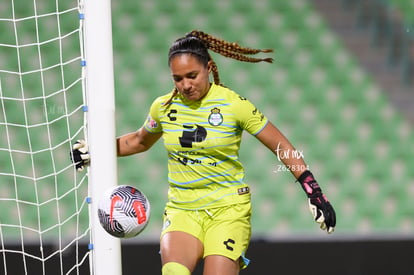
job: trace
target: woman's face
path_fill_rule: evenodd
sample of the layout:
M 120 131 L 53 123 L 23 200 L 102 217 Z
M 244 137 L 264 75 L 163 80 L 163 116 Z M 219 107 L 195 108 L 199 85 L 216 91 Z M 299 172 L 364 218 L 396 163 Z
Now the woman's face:
M 196 57 L 191 54 L 185 54 L 187 53 L 173 56 L 170 61 L 170 69 L 173 79 L 175 85 L 181 95 L 186 99 L 192 101 L 197 101 L 202 99 L 206 95 L 210 88 L 209 75 L 210 70 L 210 66 L 205 67 Z

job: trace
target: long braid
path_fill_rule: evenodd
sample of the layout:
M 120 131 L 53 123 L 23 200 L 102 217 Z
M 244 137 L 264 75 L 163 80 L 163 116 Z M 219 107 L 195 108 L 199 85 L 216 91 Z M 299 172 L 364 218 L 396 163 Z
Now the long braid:
M 221 85 L 220 80 L 218 69 L 217 65 L 214 60 L 210 57 L 211 63 L 211 69 L 213 77 L 214 83 L 218 85 Z
M 261 52 L 265 53 L 269 53 L 274 51 L 271 49 L 256 49 L 244 47 L 241 47 L 238 43 L 234 42 L 229 42 L 222 39 L 217 38 L 211 35 L 197 30 L 192 31 L 186 36 L 193 36 L 198 38 L 204 42 L 208 49 L 210 49 L 215 52 L 219 54 L 239 61 L 250 62 L 255 63 L 264 61 L 270 63 L 274 62 L 272 58 L 252 58 L 245 55 L 251 55 L 256 54 Z
M 223 56 L 231 58 L 240 61 L 253 63 L 264 62 L 272 63 L 274 58 L 255 58 L 247 55 L 253 55 L 261 52 L 265 53 L 269 53 L 274 51 L 271 49 L 255 49 L 246 47 L 242 47 L 237 43 L 233 42 L 229 42 L 198 30 L 193 30 L 185 36 L 188 37 L 195 37 L 201 40 L 205 45 L 209 49 Z M 212 65 L 212 72 L 215 84 L 221 84 L 217 66 L 211 56 L 209 54 Z
M 164 106 L 169 105 L 172 101 L 174 98 L 174 97 L 178 95 L 178 90 L 179 89 L 175 88 L 172 93 L 171 97 L 165 102 L 162 104 Z
M 198 30 L 193 30 L 184 37 L 180 38 L 174 42 L 169 51 L 169 63 L 174 54 L 179 54 L 188 53 L 193 54 L 198 57 L 200 61 L 207 66 L 207 63 L 210 62 L 212 75 L 214 79 L 214 83 L 221 86 L 217 64 L 216 64 L 207 50 L 210 50 L 219 54 L 225 57 L 231 58 L 239 61 L 252 63 L 265 62 L 272 63 L 274 58 L 256 58 L 247 55 L 252 55 L 260 53 L 269 53 L 274 51 L 271 49 L 255 49 L 241 46 L 237 43 L 233 42 L 229 42 Z M 177 87 L 175 88 L 171 96 L 163 105 L 169 105 L 178 93 Z
M 215 52 L 218 53 L 223 56 L 231 58 L 236 60 L 245 62 L 256 63 L 264 61 L 270 63 L 274 62 L 273 61 L 273 58 L 255 58 L 248 56 L 247 56 L 244 54 L 237 53 L 233 51 L 228 49 L 224 49 L 219 47 L 211 47 L 210 49 Z

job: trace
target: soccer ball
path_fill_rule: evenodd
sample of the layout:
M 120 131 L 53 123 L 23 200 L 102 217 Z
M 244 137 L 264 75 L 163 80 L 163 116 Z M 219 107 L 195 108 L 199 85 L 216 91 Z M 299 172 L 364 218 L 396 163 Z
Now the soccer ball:
M 142 232 L 148 223 L 150 216 L 150 204 L 146 196 L 141 191 L 134 187 L 126 185 L 121 185 L 106 191 L 104 195 L 101 199 L 98 206 L 98 215 L 100 223 L 105 230 L 114 237 L 123 238 L 132 238 Z

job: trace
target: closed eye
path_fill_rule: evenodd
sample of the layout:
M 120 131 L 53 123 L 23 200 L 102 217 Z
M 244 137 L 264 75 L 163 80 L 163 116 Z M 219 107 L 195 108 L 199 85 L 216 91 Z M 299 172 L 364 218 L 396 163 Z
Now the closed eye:
M 178 76 L 173 76 L 173 80 L 176 82 L 180 82 L 183 78 Z
M 175 75 L 172 76 L 174 81 L 176 82 L 180 82 L 183 78 L 196 79 L 198 75 L 198 72 L 191 72 L 187 73 L 187 74 L 183 76 Z
M 198 73 L 193 72 L 189 74 L 188 73 L 187 78 L 194 79 L 198 76 Z

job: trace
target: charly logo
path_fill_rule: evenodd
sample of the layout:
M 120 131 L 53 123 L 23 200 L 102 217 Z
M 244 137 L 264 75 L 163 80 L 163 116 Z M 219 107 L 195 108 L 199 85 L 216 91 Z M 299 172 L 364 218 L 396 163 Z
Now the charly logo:
M 223 117 L 221 113 L 220 114 L 220 109 L 216 108 L 211 109 L 211 112 L 208 118 L 208 120 L 209 124 L 213 126 L 217 126 L 221 125 L 223 121 Z

